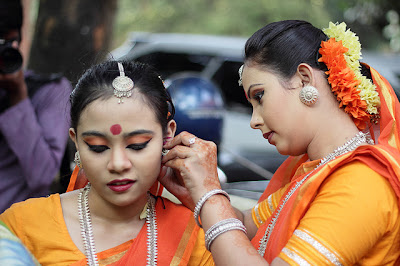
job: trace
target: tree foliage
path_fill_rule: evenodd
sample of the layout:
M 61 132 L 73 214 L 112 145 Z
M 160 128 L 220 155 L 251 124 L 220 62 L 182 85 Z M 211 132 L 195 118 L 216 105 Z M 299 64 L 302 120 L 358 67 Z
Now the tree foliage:
M 393 10 L 400 14 L 400 0 L 268 0 L 253 0 L 249 1 L 237 0 L 119 0 L 119 7 L 113 41 L 113 47 L 119 46 L 127 37 L 129 32 L 133 31 L 197 33 L 241 36 L 248 37 L 259 28 L 270 22 L 285 19 L 301 19 L 309 21 L 317 27 L 322 28 L 327 26 L 329 21 L 338 22 L 344 21 L 359 35 L 365 49 L 388 49 L 390 43 L 383 33 L 389 22 L 387 18 L 388 11 Z M 398 35 L 400 39 L 400 29 Z
M 288 0 L 284 1 L 274 0 L 254 0 L 250 1 L 236 0 L 134 0 L 120 0 L 115 32 L 116 39 L 114 45 L 120 44 L 130 31 L 169 32 L 180 32 L 214 34 L 226 35 L 243 36 L 248 37 L 257 29 L 270 22 L 283 19 L 304 19 L 313 23 L 317 26 L 325 26 L 331 17 L 330 13 L 324 7 L 327 0 Z

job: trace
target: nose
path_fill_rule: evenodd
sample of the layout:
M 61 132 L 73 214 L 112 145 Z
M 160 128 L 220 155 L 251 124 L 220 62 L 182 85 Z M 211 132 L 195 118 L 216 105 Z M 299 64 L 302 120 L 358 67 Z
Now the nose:
M 252 117 L 251 118 L 250 124 L 251 128 L 255 129 L 259 129 L 260 128 L 262 124 L 262 120 L 260 116 L 254 109 L 253 107 Z
M 108 163 L 107 168 L 110 172 L 122 173 L 128 170 L 132 167 L 132 164 L 127 155 L 127 150 L 126 152 L 125 148 L 121 147 L 122 148 L 113 148 L 111 153 L 111 157 Z

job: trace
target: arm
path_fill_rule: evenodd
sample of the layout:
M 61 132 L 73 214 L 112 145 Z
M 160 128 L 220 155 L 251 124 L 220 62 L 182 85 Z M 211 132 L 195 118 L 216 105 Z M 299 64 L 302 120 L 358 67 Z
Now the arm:
M 71 90 L 71 85 L 66 79 L 62 79 L 60 82 L 47 84 L 34 95 L 33 100 L 26 98 L 16 104 L 11 106 L 0 114 L 0 131 L 11 149 L 17 157 L 27 184 L 32 190 L 45 186 L 49 186 L 52 182 L 59 168 L 64 151 L 66 146 L 68 125 L 67 118 L 69 110 L 68 100 L 68 96 Z
M 201 140 L 197 138 L 195 144 L 191 144 L 187 141 L 194 136 L 184 131 L 173 139 L 166 148 L 171 148 L 170 152 L 163 158 L 163 163 L 168 167 L 174 169 L 177 180 L 181 180 L 184 184 L 193 202 L 198 202 L 201 197 L 207 192 L 213 189 L 220 188 L 217 172 L 216 147 L 214 143 Z M 224 233 L 217 237 L 211 246 L 211 251 L 213 255 L 216 265 L 269 265 L 258 253 L 249 240 L 248 236 L 241 231 L 237 230 L 232 230 Z M 246 224 L 251 224 L 249 213 L 243 214 L 234 209 L 226 197 L 222 195 L 215 195 L 208 199 L 204 205 L 200 213 L 203 228 L 205 232 L 213 225 L 222 220 L 232 218 L 236 218 L 243 219 Z M 289 265 L 279 259 L 275 259 L 271 265 Z M 251 235 L 255 232 L 251 225 L 250 228 Z

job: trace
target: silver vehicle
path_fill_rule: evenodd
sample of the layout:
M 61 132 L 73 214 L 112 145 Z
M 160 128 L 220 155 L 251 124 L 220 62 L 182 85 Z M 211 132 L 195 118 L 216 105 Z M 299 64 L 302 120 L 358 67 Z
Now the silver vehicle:
M 133 32 L 123 45 L 112 52 L 111 56 L 115 59 L 132 60 L 144 62 L 155 66 L 165 79 L 177 73 L 188 72 L 194 72 L 211 81 L 219 87 L 223 95 L 225 104 L 223 135 L 219 150 L 219 164 L 227 176 L 229 182 L 223 186 L 231 193 L 255 199 L 259 197 L 273 173 L 286 157 L 278 153 L 275 148 L 264 139 L 259 132 L 250 128 L 251 107 L 247 102 L 243 90 L 238 84 L 238 69 L 243 63 L 243 49 L 247 38 L 189 34 L 161 33 Z M 400 54 L 384 54 L 364 51 L 362 61 L 371 65 L 387 78 L 396 91 L 400 91 Z

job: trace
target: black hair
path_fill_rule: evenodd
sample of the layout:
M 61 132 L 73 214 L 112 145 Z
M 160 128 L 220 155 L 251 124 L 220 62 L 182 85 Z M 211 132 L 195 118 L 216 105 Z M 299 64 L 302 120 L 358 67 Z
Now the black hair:
M 0 37 L 5 34 L 9 32 L 11 30 L 18 30 L 21 34 L 21 30 L 23 18 L 23 11 L 22 7 L 21 2 L 20 0 L 0 0 Z
M 308 22 L 300 20 L 284 20 L 282 21 L 274 22 L 267 25 L 255 32 L 247 41 L 245 45 L 245 62 L 254 63 L 271 71 L 285 79 L 291 78 L 295 73 L 299 64 L 306 63 L 312 67 L 322 70 L 327 69 L 324 63 L 318 62 L 319 54 L 319 49 L 322 41 L 326 41 L 328 38 L 322 31 Z
M 91 103 L 99 98 L 105 100 L 114 96 L 114 90 L 111 84 L 115 78 L 120 75 L 118 67 L 117 61 L 107 61 L 102 63 L 95 65 L 86 71 L 79 80 L 70 96 L 71 109 L 70 113 L 71 119 L 71 126 L 76 131 L 82 111 Z M 157 119 L 162 127 L 165 134 L 168 122 L 174 117 L 175 110 L 169 94 L 165 88 L 162 80 L 154 68 L 146 64 L 135 62 L 121 62 L 126 76 L 132 79 L 134 83 L 133 94 L 140 93 L 146 103 L 153 109 Z

